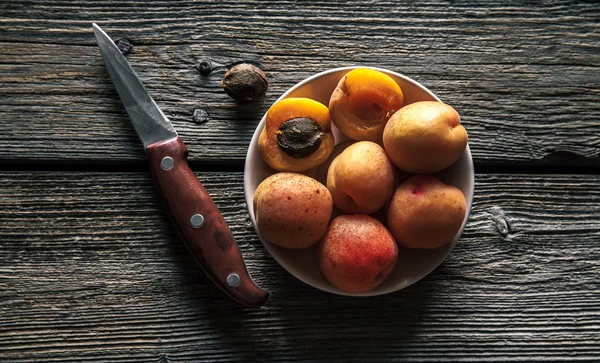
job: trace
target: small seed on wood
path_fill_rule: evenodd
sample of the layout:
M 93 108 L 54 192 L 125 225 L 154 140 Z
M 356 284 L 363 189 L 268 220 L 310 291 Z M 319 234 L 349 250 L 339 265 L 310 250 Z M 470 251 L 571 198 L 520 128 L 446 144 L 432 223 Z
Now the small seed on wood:
M 268 82 L 265 74 L 258 67 L 248 64 L 242 63 L 233 67 L 225 74 L 222 85 L 226 93 L 235 100 L 240 103 L 249 103 L 257 101 L 263 97 L 267 91 L 268 87 Z

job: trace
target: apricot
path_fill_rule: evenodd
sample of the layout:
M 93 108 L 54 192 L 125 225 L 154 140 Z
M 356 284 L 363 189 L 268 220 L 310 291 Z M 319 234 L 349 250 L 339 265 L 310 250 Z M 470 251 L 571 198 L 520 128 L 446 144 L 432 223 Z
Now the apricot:
M 331 129 L 331 120 L 328 108 L 319 102 L 305 98 L 287 98 L 275 103 L 268 111 L 266 115 L 266 124 L 259 137 L 258 146 L 260 154 L 267 164 L 278 171 L 301 172 L 317 166 L 324 162 L 332 152 L 334 147 L 334 138 Z
M 329 158 L 323 163 L 318 167 L 315 179 L 325 185 L 327 180 L 327 176 L 329 168 L 333 160 L 340 154 L 349 146 L 357 142 L 354 140 L 347 140 L 335 145 L 335 146 L 333 151 Z
M 395 184 L 394 169 L 393 165 L 387 156 L 384 149 L 376 143 L 369 141 L 360 141 L 349 146 L 331 162 L 327 175 L 327 181 L 326 185 L 332 196 L 334 205 L 349 213 L 356 213 L 371 214 L 382 208 L 391 197 L 394 191 Z
M 330 97 L 329 108 L 333 122 L 342 133 L 348 137 L 355 140 L 377 141 L 381 140 L 384 129 L 391 115 L 402 107 L 404 98 L 401 88 L 392 78 L 381 72 L 371 69 L 359 68 L 351 71 L 343 77 Z
M 398 248 L 392 236 L 383 224 L 368 215 L 357 214 L 339 216 L 332 221 L 327 233 L 319 245 L 318 252 L 318 263 L 326 279 L 333 285 L 343 291 L 354 293 L 368 292 L 381 284 L 394 268 L 398 258 Z
M 302 174 L 284 172 L 274 174 L 265 179 L 256 189 L 253 201 L 254 210 L 257 226 L 261 236 L 271 243 L 288 248 L 304 248 L 316 244 L 325 234 L 331 217 L 333 206 L 331 195 L 324 185 L 309 177 Z
M 428 174 L 437 172 L 449 166 L 458 160 L 465 150 L 468 140 L 467 132 L 460 122 L 460 117 L 454 108 L 441 102 L 423 101 L 405 106 L 392 115 L 385 128 L 383 135 L 383 145 L 389 157 L 397 167 L 407 172 L 415 174 Z
M 431 249 L 440 247 L 450 242 L 459 231 L 464 219 L 466 211 L 466 205 L 464 196 L 458 188 L 445 184 L 433 176 L 429 175 L 416 175 L 403 182 L 394 193 L 389 205 L 387 213 L 387 226 L 399 245 L 411 248 Z

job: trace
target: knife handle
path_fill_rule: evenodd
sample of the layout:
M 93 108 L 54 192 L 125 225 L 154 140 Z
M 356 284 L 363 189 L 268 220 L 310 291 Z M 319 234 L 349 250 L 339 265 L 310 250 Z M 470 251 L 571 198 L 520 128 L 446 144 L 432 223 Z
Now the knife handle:
M 225 220 L 204 187 L 189 167 L 187 160 L 188 149 L 179 136 L 173 138 L 157 142 L 148 146 L 146 150 L 150 165 L 150 169 L 156 188 L 167 214 L 192 257 L 212 282 L 242 306 L 256 308 L 262 306 L 268 299 L 269 293 L 257 286 L 250 276 L 233 235 Z

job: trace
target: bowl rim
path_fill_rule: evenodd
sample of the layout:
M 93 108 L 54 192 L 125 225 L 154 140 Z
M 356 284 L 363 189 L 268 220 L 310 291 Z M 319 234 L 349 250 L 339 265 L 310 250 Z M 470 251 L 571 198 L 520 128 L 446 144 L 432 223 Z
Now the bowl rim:
M 352 293 L 343 291 L 332 286 L 320 287 L 307 281 L 303 276 L 299 276 L 291 271 L 288 267 L 272 250 L 269 242 L 264 240 L 261 236 L 256 223 L 256 220 L 251 207 L 253 200 L 249 200 L 249 173 L 251 167 L 248 162 L 252 145 L 257 144 L 258 138 L 264 127 L 266 111 L 255 129 L 247 150 L 244 167 L 243 184 L 247 211 L 258 239 L 273 259 L 290 274 L 307 285 L 322 291 L 337 295 L 355 297 L 368 297 L 384 295 L 402 290 L 425 278 L 446 260 L 462 235 L 469 219 L 472 208 L 475 186 L 473 160 L 468 141 L 464 153 L 468 159 L 467 163 L 470 189 L 470 195 L 465 195 L 465 199 L 468 201 L 464 220 L 459 230 L 451 242 L 449 248 L 439 263 L 430 266 L 417 278 L 400 287 L 391 286 L 385 289 L 378 291 L 373 290 L 362 293 Z M 297 89 L 314 80 L 332 73 L 344 71 L 349 71 L 359 68 L 366 68 L 379 71 L 388 74 L 392 74 L 396 77 L 416 85 L 428 94 L 434 99 L 439 102 L 444 102 L 427 88 L 420 83 L 409 77 L 394 71 L 384 68 L 362 65 L 356 65 L 329 69 L 312 75 L 295 84 L 282 94 L 272 105 L 287 97 Z

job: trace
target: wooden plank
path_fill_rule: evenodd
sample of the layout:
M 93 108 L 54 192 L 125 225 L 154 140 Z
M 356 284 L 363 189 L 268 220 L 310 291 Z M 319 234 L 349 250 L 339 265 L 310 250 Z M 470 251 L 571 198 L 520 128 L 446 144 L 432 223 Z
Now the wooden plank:
M 600 9 L 592 2 L 548 2 L 538 5 L 487 1 L 477 6 L 470 2 L 407 4 L 388 2 L 346 3 L 342 6 L 325 2 L 303 2 L 301 7 L 291 1 L 201 2 L 130 1 L 117 4 L 111 1 L 77 2 L 0 2 L 0 157 L 4 163 L 47 162 L 142 163 L 142 149 L 104 69 L 89 24 L 97 20 L 113 38 L 127 37 L 135 47 L 128 57 L 159 104 L 163 107 L 189 146 L 193 162 L 242 165 L 252 133 L 268 106 L 291 85 L 316 72 L 347 65 L 375 65 L 399 71 L 424 84 L 461 113 L 477 165 L 600 166 L 600 105 L 597 101 L 600 88 Z M 235 105 L 220 88 L 220 81 L 228 65 L 241 61 L 261 63 L 271 83 L 267 97 L 259 104 L 244 107 Z M 218 67 L 210 76 L 201 76 L 193 66 L 206 58 Z M 210 116 L 210 122 L 198 125 L 191 120 L 194 109 L 203 108 Z
M 187 257 L 157 202 L 147 173 L 1 172 L 0 195 L 0 360 L 10 362 L 93 362 L 302 361 L 406 361 L 567 362 L 600 360 L 600 285 L 600 175 L 477 175 L 474 208 L 464 235 L 447 260 L 430 276 L 405 290 L 380 297 L 361 299 L 329 295 L 304 285 L 278 266 L 258 241 L 246 214 L 241 173 L 199 173 L 231 226 L 255 280 L 273 293 L 270 302 L 259 311 L 241 310 L 210 285 Z

